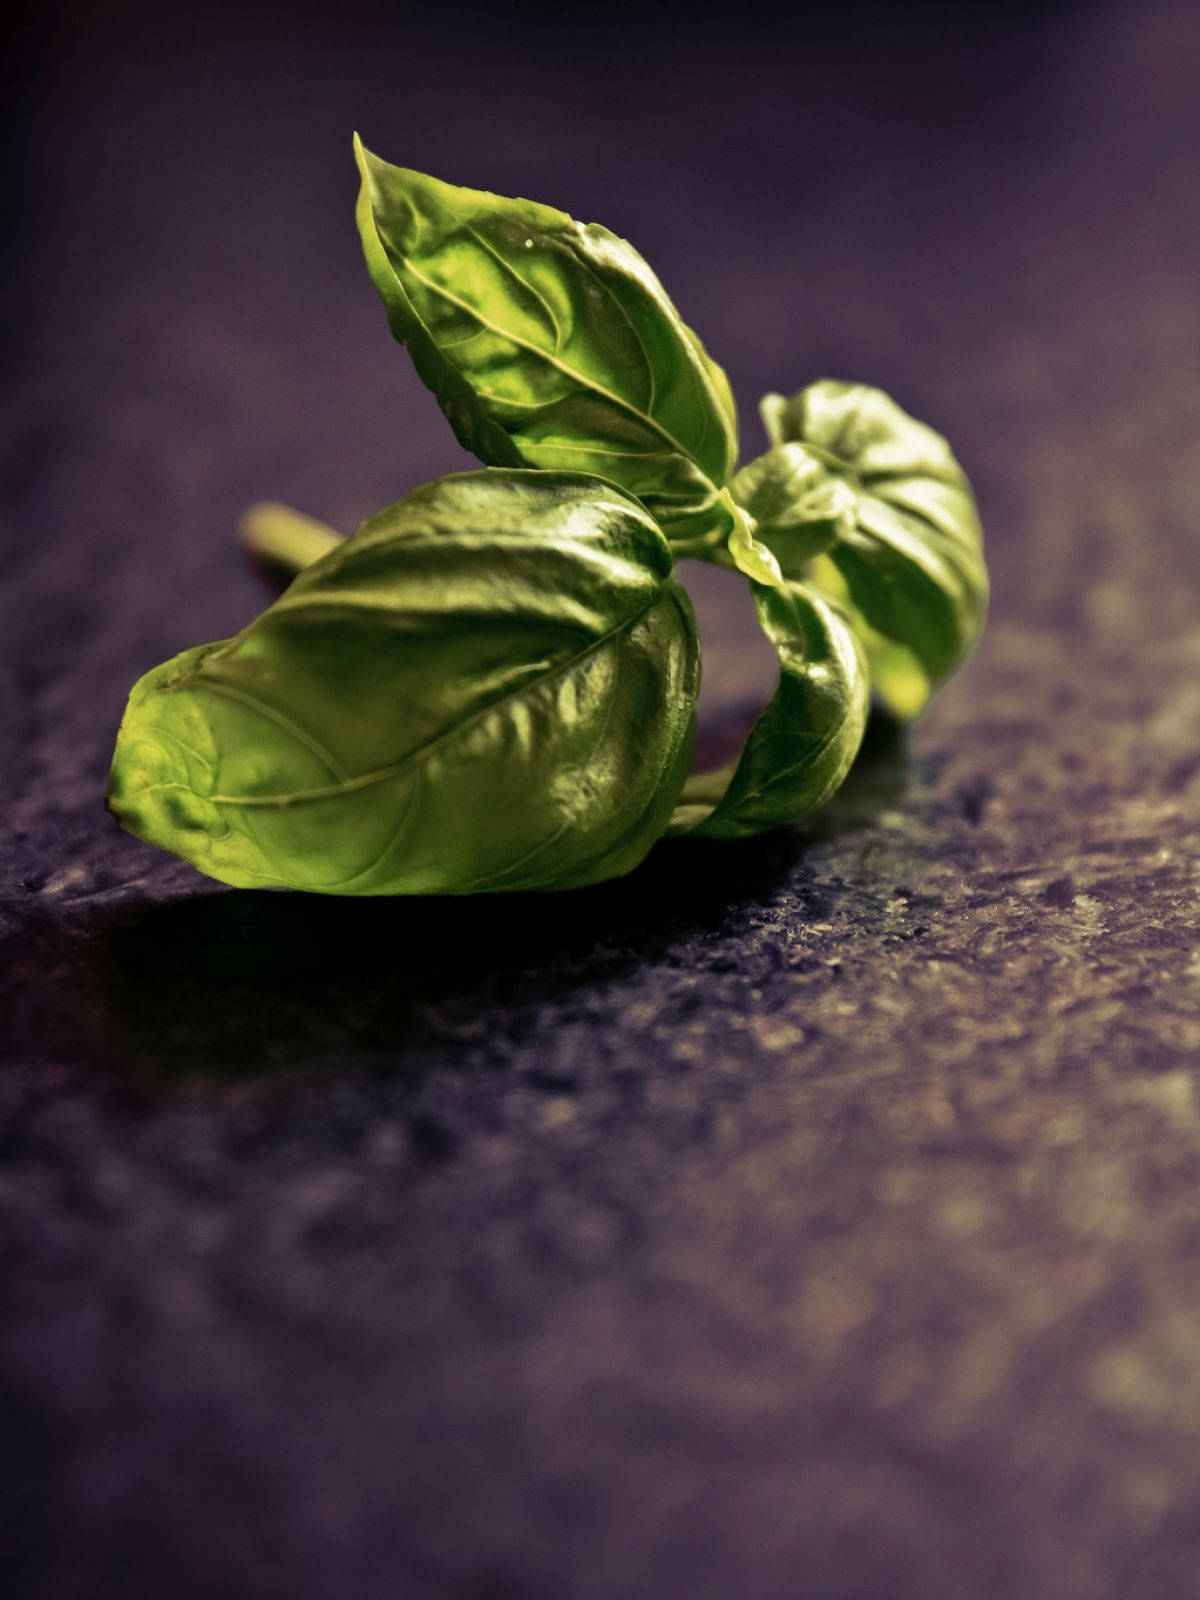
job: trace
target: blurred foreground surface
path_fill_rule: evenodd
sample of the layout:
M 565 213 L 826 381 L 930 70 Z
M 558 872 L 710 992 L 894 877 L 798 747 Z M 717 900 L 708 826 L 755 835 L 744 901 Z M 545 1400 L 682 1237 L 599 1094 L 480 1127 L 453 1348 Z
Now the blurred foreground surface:
M 3 704 L 11 831 L 0 846 L 3 1004 L 16 1031 L 0 1075 L 0 1542 L 6 1600 L 426 1600 L 947 1600 L 1194 1596 L 1200 1579 L 1200 937 L 1200 211 L 1195 8 L 1139 5 L 907 14 L 855 8 L 835 28 L 650 40 L 656 66 L 630 74 L 624 28 L 568 51 L 534 24 L 415 34 L 387 10 L 356 5 L 264 23 L 49 20 L 33 33 L 8 185 L 20 211 L 1 445 L 8 563 Z M 228 892 L 115 832 L 99 802 L 122 699 L 135 676 L 175 649 L 235 631 L 266 598 L 232 544 L 240 507 L 276 495 L 344 526 L 463 458 L 391 340 L 357 254 L 351 127 L 387 157 L 459 181 L 548 200 L 633 237 L 732 376 L 753 454 L 757 394 L 827 375 L 874 381 L 949 435 L 978 487 L 995 579 L 994 617 L 979 656 L 908 737 L 879 723 L 842 798 L 804 829 L 726 848 L 666 847 L 623 883 L 538 902 L 346 903 Z M 716 727 L 743 694 L 731 628 Z

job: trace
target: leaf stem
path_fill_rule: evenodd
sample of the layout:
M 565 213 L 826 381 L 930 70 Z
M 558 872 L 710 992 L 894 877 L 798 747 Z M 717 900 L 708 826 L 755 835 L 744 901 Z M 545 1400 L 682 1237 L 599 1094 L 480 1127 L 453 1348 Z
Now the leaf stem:
M 342 542 L 342 536 L 326 525 L 281 504 L 261 503 L 248 508 L 240 521 L 240 533 L 244 543 L 258 557 L 291 572 L 299 572 L 326 554 Z

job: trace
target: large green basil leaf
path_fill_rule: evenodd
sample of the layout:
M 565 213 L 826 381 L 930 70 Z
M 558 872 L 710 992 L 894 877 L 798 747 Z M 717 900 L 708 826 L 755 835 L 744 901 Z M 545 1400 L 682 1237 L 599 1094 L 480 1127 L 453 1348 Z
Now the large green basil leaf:
M 381 513 L 296 578 L 280 599 L 232 640 L 188 651 L 148 673 L 135 687 L 118 737 L 108 803 L 123 826 L 225 882 L 246 887 L 271 885 L 338 894 L 449 893 L 567 888 L 622 874 L 638 864 L 667 822 L 688 768 L 699 666 L 694 622 L 663 534 L 638 502 L 599 480 L 574 473 L 492 470 L 455 475 L 426 486 Z
M 986 610 L 988 584 L 982 551 L 982 532 L 968 480 L 943 437 L 907 414 L 882 391 L 863 385 L 822 380 L 786 399 L 776 394 L 763 398 L 763 417 L 776 450 L 802 444 L 831 480 L 850 487 L 854 509 L 825 551 L 845 587 L 847 597 L 875 635 L 870 652 L 877 689 L 904 715 L 919 710 L 932 688 L 959 665 L 979 634 Z M 786 574 L 799 575 L 786 541 L 760 519 L 758 537 L 777 553 Z M 752 463 L 733 484 L 734 494 L 745 494 L 745 478 L 760 464 Z M 801 563 L 818 551 L 800 549 Z
M 779 655 L 780 676 L 777 690 L 755 724 L 737 761 L 725 769 L 688 778 L 672 820 L 671 832 L 734 839 L 761 832 L 797 818 L 824 803 L 840 785 L 861 743 L 868 709 L 868 682 L 861 648 L 852 628 L 839 608 L 817 592 L 798 583 L 750 584 L 760 624 Z
M 550 206 L 455 186 L 381 161 L 355 141 L 362 182 L 357 216 L 367 263 L 395 335 L 409 350 L 419 375 L 436 396 L 461 443 L 486 463 L 596 472 L 640 499 L 672 540 L 725 537 L 732 522 L 720 495 L 737 455 L 736 418 L 727 379 L 686 326 L 647 263 L 627 242 L 598 225 L 582 225 Z

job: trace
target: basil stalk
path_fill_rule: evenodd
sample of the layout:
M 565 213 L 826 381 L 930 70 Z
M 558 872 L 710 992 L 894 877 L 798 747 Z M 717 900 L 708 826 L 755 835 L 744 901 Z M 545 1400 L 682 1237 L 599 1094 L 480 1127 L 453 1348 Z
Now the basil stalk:
M 863 650 L 846 616 L 826 597 L 801 584 L 770 585 L 751 583 L 759 624 L 779 655 L 779 687 L 751 731 L 740 757 L 725 769 L 688 778 L 672 820 L 672 832 L 719 838 L 745 837 L 790 822 L 821 805 L 838 788 L 861 744 L 868 710 L 869 686 Z

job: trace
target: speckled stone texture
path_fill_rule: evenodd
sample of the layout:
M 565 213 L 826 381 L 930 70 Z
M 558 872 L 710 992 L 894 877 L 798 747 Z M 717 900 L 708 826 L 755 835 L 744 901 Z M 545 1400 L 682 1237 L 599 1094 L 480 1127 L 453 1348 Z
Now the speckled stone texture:
M 8 1048 L 0 1077 L 0 1586 L 9 1600 L 1175 1600 L 1200 1595 L 1200 918 L 1200 114 L 1200 27 L 1192 5 L 845 9 L 822 25 L 743 18 L 648 34 L 632 71 L 633 14 L 566 39 L 547 15 L 426 25 L 354 2 L 268 17 L 61 10 L 29 27 L 10 129 L 9 384 L 3 401 L 5 838 L 0 859 Z M 842 797 L 808 825 L 748 844 L 664 847 L 624 882 L 540 901 L 351 903 L 226 891 L 116 831 L 99 803 L 114 729 L 131 680 L 169 652 L 236 630 L 268 594 L 232 540 L 244 503 L 279 496 L 344 526 L 462 458 L 387 330 L 357 254 L 351 127 L 387 156 L 462 181 L 551 200 L 633 237 L 731 371 L 754 450 L 756 395 L 826 375 L 874 380 L 951 435 L 980 492 L 995 580 L 993 619 L 978 657 L 909 735 L 879 721 Z M 700 594 L 713 656 L 705 739 L 727 739 L 761 671 L 726 589 Z

